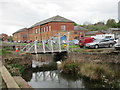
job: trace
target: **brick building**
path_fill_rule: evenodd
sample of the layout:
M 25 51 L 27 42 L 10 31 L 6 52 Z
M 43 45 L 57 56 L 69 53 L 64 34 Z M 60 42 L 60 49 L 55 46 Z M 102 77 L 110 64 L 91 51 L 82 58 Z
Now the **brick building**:
M 52 17 L 50 18 L 37 23 L 28 28 L 26 28 L 16 31 L 18 32 L 13 33 L 13 40 L 16 41 L 21 40 L 19 41 L 32 40 L 30 41 L 39 40 L 37 41 L 45 40 L 49 39 L 51 37 L 56 36 L 59 32 L 61 36 L 66 34 L 66 32 L 70 32 L 70 40 L 74 39 L 77 35 L 77 38 L 79 34 L 75 34 L 76 31 L 74 31 L 74 22 L 70 20 L 63 17 L 57 15 L 57 16 Z
M 28 40 L 28 32 L 27 28 L 22 28 L 24 29 L 21 29 L 17 31 L 14 33 L 13 34 L 13 40 L 16 41 L 24 41 Z
M 74 26 L 74 35 L 76 39 L 78 39 L 82 36 L 85 36 L 85 32 L 86 33 L 91 31 L 87 29 L 82 27 L 79 25 L 78 26 Z
M 8 35 L 3 33 L 1 34 L 0 35 L 0 40 L 4 41 L 8 40 Z

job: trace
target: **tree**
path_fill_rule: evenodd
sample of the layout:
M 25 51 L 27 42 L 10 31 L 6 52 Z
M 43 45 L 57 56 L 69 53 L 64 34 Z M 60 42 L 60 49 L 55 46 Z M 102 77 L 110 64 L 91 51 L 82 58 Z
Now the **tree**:
M 8 36 L 8 41 L 13 41 L 13 37 L 12 36 Z
M 105 25 L 104 22 L 98 22 L 93 25 Z
M 110 28 L 117 28 L 117 24 L 115 20 L 113 19 L 108 19 L 106 25 Z
M 120 28 L 120 20 L 118 23 L 118 28 Z
M 79 24 L 75 23 L 74 22 L 74 26 L 77 26 Z

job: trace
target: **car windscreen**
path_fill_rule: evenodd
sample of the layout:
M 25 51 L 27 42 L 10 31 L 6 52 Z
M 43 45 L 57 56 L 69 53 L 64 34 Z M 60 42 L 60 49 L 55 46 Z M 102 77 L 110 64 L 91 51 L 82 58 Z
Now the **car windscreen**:
M 97 39 L 92 42 L 99 42 L 103 39 Z

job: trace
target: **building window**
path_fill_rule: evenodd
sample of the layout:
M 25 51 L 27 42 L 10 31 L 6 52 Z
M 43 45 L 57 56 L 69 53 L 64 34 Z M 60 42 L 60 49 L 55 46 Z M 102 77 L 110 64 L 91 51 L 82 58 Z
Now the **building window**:
M 43 32 L 43 28 L 41 28 L 41 32 Z
M 49 31 L 51 31 L 51 26 L 49 26 Z
M 48 31 L 48 27 L 46 27 L 46 31 Z
M 45 31 L 45 26 L 44 28 L 44 33 Z
M 38 33 L 38 29 L 36 29 L 36 35 Z
M 64 25 L 62 25 L 61 28 L 62 31 L 65 31 L 66 30 L 66 26 Z

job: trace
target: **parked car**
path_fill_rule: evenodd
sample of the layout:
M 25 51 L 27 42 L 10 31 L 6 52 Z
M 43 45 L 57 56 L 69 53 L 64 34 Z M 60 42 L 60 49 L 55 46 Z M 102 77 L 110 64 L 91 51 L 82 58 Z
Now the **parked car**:
M 120 40 L 119 38 L 117 42 L 114 46 L 116 50 L 120 50 Z
M 95 49 L 102 47 L 111 47 L 109 48 L 113 47 L 113 46 L 115 43 L 115 41 L 111 39 L 95 39 L 97 40 L 92 41 L 94 42 L 88 43 L 84 46 L 87 48 L 97 48 Z
M 69 44 L 72 45 L 78 45 L 79 41 L 76 39 L 69 41 Z
M 79 45 L 80 47 L 84 47 L 85 44 L 90 43 L 94 41 L 94 38 L 88 37 L 81 37 L 79 41 Z

